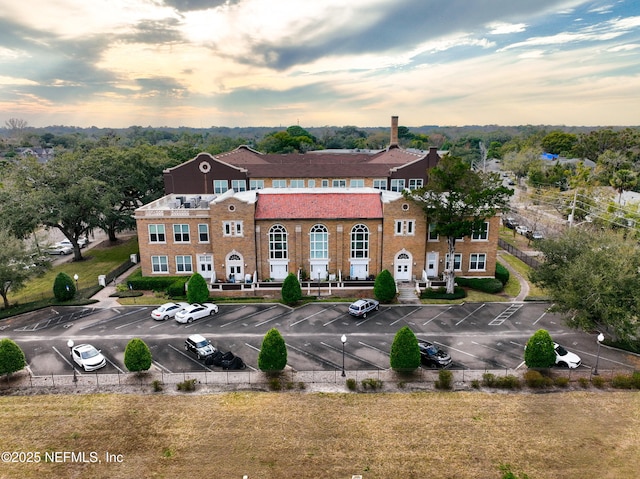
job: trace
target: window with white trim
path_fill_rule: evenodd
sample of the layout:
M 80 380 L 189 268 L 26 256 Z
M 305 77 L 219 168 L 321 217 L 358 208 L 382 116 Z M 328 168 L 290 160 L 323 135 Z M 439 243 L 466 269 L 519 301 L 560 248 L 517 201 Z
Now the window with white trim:
M 165 243 L 166 241 L 165 228 L 165 224 L 148 224 L 149 238 L 149 243 Z
M 318 224 L 313 226 L 310 231 L 310 259 L 328 259 L 328 231 L 325 225 Z
M 404 236 L 411 236 L 415 234 L 415 220 L 395 220 L 395 235 Z
M 455 253 L 454 256 L 454 270 L 457 271 L 461 271 L 462 267 L 462 254 L 460 253 Z M 445 268 L 448 268 L 449 262 L 449 256 L 448 252 L 445 256 Z
M 374 179 L 373 182 L 373 188 L 381 190 L 387 190 L 387 180 L 386 178 L 384 179 Z
M 282 179 L 280 180 L 272 180 L 272 187 L 275 188 L 286 188 L 287 186 L 287 181 Z
M 229 188 L 228 184 L 228 180 L 214 180 L 213 182 L 214 190 L 214 194 L 222 194 L 226 192 Z
M 429 223 L 428 228 L 428 241 L 439 241 L 439 237 L 437 233 L 436 232 L 436 226 L 438 226 L 434 223 Z
M 243 221 L 223 221 L 223 236 L 243 236 Z
M 369 230 L 367 226 L 363 224 L 356 224 L 351 231 L 351 258 L 369 258 Z
M 250 190 L 255 190 L 264 189 L 264 180 L 256 180 L 252 179 L 251 181 L 250 179 Z
M 187 243 L 190 241 L 189 224 L 174 224 L 173 226 L 174 242 L 179 243 Z
M 208 224 L 198 224 L 198 239 L 200 243 L 208 243 L 209 241 L 209 228 Z
M 231 180 L 232 188 L 235 192 L 237 192 L 246 191 L 246 180 Z
M 271 227 L 269 231 L 269 245 L 270 259 L 286 259 L 288 256 L 287 233 L 286 228 L 283 226 L 278 224 Z
M 391 191 L 400 192 L 402 192 L 405 188 L 405 179 L 392 179 L 391 182 Z
M 488 222 L 484 222 L 482 226 L 480 228 L 473 231 L 471 239 L 477 241 L 486 240 L 484 241 L 488 240 L 488 232 L 489 224 Z
M 151 256 L 151 260 L 152 270 L 153 273 L 168 273 L 168 256 Z
M 314 188 L 316 184 L 316 183 L 314 179 L 310 179 L 306 181 L 309 188 Z
M 482 253 L 470 253 L 470 258 L 469 271 L 486 271 L 486 254 Z
M 176 258 L 176 272 L 180 273 L 187 272 L 193 272 L 192 259 L 191 255 L 177 255 Z
M 304 188 L 305 186 L 305 180 L 303 179 L 292 179 L 291 181 L 290 179 L 289 186 L 292 188 Z
M 421 178 L 411 178 L 413 179 L 409 179 L 408 186 L 409 184 L 408 188 L 411 190 L 414 190 L 422 188 L 423 184 L 423 179 Z
M 346 188 L 346 180 L 344 179 L 333 179 L 332 182 L 332 187 L 339 188 Z
M 321 187 L 324 188 L 328 188 L 329 186 L 329 180 L 325 179 L 321 180 Z
M 350 179 L 350 188 L 363 188 L 364 186 L 364 179 Z

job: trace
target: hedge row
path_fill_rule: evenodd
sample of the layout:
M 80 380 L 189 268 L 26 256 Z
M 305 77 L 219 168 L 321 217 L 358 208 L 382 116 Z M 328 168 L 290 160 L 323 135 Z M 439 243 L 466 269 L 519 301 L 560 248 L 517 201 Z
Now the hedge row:
M 480 291 L 491 294 L 495 294 L 501 292 L 504 286 L 503 283 L 499 280 L 495 278 L 464 278 L 460 277 L 455 279 L 457 285 L 464 287 L 468 287 L 472 289 Z
M 435 289 L 427 288 L 421 292 L 420 299 L 439 299 L 450 300 L 461 299 L 466 297 L 466 291 L 461 287 L 455 287 L 453 294 L 447 294 L 446 287 L 440 287 Z
M 134 290 L 157 291 L 167 292 L 170 297 L 184 296 L 185 288 L 185 283 L 188 281 L 189 277 L 183 276 L 147 277 L 143 277 L 140 270 L 137 270 L 126 279 L 127 284 Z

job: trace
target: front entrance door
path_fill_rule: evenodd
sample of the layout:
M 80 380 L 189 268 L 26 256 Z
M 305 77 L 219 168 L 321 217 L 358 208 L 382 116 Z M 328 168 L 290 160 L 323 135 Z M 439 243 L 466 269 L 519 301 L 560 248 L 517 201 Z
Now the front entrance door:
M 236 252 L 231 252 L 227 257 L 226 264 L 226 268 L 227 278 L 229 282 L 244 282 L 243 267 L 243 262 L 242 258 L 240 254 Z
M 202 254 L 204 255 L 198 255 L 198 272 L 206 279 L 211 279 L 213 272 L 213 255 Z
M 412 269 L 412 261 L 410 253 L 409 253 L 404 250 L 397 254 L 395 259 L 394 266 L 395 275 L 394 276 L 396 281 L 408 281 L 411 279 Z
M 287 277 L 288 273 L 288 260 L 274 260 L 270 262 L 270 277 L 277 281 L 282 281 Z
M 313 281 L 319 281 L 317 280 L 323 281 L 327 279 L 328 275 L 328 263 L 311 263 L 310 268 L 310 280 Z
M 429 252 L 427 255 L 427 267 L 426 272 L 428 278 L 434 278 L 438 276 L 438 252 Z

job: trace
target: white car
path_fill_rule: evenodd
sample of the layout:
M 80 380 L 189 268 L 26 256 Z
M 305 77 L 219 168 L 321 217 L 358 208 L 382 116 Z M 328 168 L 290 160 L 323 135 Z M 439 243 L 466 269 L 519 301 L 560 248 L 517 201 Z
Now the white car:
M 183 310 L 189 306 L 189 304 L 184 302 L 176 303 L 170 302 L 162 305 L 155 309 L 151 313 L 151 317 L 155 320 L 166 320 L 175 316 L 178 312 Z
M 106 365 L 106 358 L 93 346 L 89 344 L 81 344 L 72 348 L 72 355 L 74 362 L 84 369 L 87 372 L 99 369 Z
M 50 247 L 46 249 L 46 253 L 47 253 L 51 255 L 68 255 L 73 253 L 73 249 L 71 246 L 61 245 L 56 244 L 56 245 Z
M 199 304 L 195 303 L 188 306 L 183 310 L 176 313 L 175 316 L 175 320 L 179 323 L 190 323 L 198 319 L 216 314 L 218 311 L 218 306 L 212 303 L 207 303 Z
M 530 231 L 528 227 L 523 225 L 517 225 L 515 229 L 517 233 L 522 234 L 520 235 L 525 235 Z
M 67 246 L 71 248 L 73 248 L 73 246 L 70 240 L 66 239 L 55 244 L 56 247 L 61 246 Z M 86 247 L 88 243 L 88 239 L 85 237 L 81 237 L 79 238 L 78 239 L 78 244 L 80 248 L 84 248 Z
M 581 358 L 576 354 L 566 350 L 565 348 L 554 342 L 554 348 L 556 356 L 556 365 L 562 367 L 567 367 L 571 369 L 578 368 L 581 364 Z

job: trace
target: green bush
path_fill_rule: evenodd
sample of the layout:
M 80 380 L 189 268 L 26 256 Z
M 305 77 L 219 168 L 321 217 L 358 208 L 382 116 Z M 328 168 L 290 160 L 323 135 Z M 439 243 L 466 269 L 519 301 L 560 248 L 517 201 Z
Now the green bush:
M 496 377 L 494 374 L 490 373 L 484 373 L 482 379 L 482 385 L 485 387 L 495 387 L 496 385 Z
M 589 379 L 584 377 L 580 377 L 578 380 L 578 384 L 579 383 L 581 387 L 585 388 L 589 387 Z
M 473 379 L 471 382 L 471 386 L 475 389 L 479 389 L 481 385 L 481 381 L 477 379 Z
M 377 276 L 374 283 L 374 295 L 381 303 L 390 303 L 396 298 L 396 285 L 395 280 L 388 270 L 384 269 Z
M 136 372 L 147 371 L 151 366 L 152 360 L 152 356 L 149 348 L 144 341 L 138 338 L 133 338 L 128 343 L 125 349 L 124 358 L 124 363 L 128 370 L 132 372 Z
M 197 380 L 195 379 L 187 379 L 182 382 L 178 383 L 177 384 L 177 390 L 180 391 L 190 392 L 195 391 L 196 387 Z
M 391 346 L 390 357 L 390 367 L 396 371 L 407 372 L 417 369 L 420 365 L 420 352 L 417 339 L 414 333 L 408 326 L 403 326 L 396 334 L 393 342 Z
M 446 291 L 446 287 L 432 288 L 427 288 L 421 292 L 420 299 L 435 299 L 452 300 L 461 299 L 466 297 L 466 292 L 462 287 L 456 286 L 453 294 L 448 294 Z
M 294 304 L 302 298 L 302 294 L 301 287 L 296 275 L 290 272 L 285 279 L 283 283 L 281 291 L 282 299 L 284 303 L 289 305 Z
M 9 374 L 22 370 L 26 365 L 26 359 L 24 353 L 18 345 L 12 340 L 8 338 L 0 339 L 0 375 Z
M 464 278 L 460 277 L 455 280 L 457 285 L 470 288 L 472 289 L 490 294 L 495 294 L 501 292 L 503 289 L 504 285 L 499 279 L 493 278 Z
M 268 382 L 269 388 L 270 390 L 274 391 L 278 391 L 282 390 L 282 383 L 280 379 L 280 377 L 271 377 Z
M 258 357 L 258 366 L 260 370 L 269 373 L 274 373 L 282 371 L 285 367 L 287 362 L 287 351 L 285 342 L 278 330 L 272 327 L 266 334 L 263 340 L 261 348 Z
M 524 357 L 525 363 L 528 368 L 549 368 L 555 364 L 556 355 L 554 349 L 553 342 L 547 330 L 541 329 L 534 333 L 528 341 L 525 350 Z
M 570 382 L 568 377 L 564 376 L 558 376 L 553 379 L 553 382 L 555 386 L 564 388 L 568 387 L 569 383 Z
M 124 282 L 134 290 L 153 291 L 167 291 L 170 286 L 175 282 L 179 281 L 186 282 L 187 278 L 182 276 L 145 277 L 143 277 L 140 269 L 137 270 L 128 276 Z
M 363 389 L 366 390 L 369 388 L 373 390 L 381 389 L 383 385 L 382 381 L 378 379 L 372 378 L 366 378 L 361 381 L 361 382 Z
M 194 273 L 190 278 L 188 282 L 187 291 L 187 301 L 192 304 L 195 303 L 203 303 L 209 301 L 209 291 L 208 286 L 203 276 L 198 273 Z
M 553 384 L 553 380 L 550 378 L 541 374 L 539 371 L 533 370 L 527 370 L 524 375 L 524 380 L 528 387 L 536 389 L 540 389 L 548 387 Z
M 603 377 L 599 376 L 593 376 L 592 379 L 592 383 L 595 387 L 600 388 L 600 389 L 605 387 L 606 383 L 606 381 Z
M 186 278 L 181 278 L 174 281 L 167 287 L 166 292 L 169 298 L 180 298 L 185 296 L 185 290 Z
M 496 387 L 503 389 L 521 389 L 521 384 L 519 378 L 515 376 L 511 375 L 505 375 L 507 376 L 498 377 L 496 381 Z
M 152 385 L 154 393 L 155 392 L 159 392 L 163 390 L 163 386 L 161 381 L 157 379 L 152 381 Z
M 631 375 L 621 374 L 616 374 L 611 380 L 611 386 L 618 389 L 632 389 L 636 388 L 633 377 Z
M 54 280 L 53 289 L 53 293 L 56 300 L 61 302 L 70 300 L 75 296 L 76 290 L 75 284 L 72 278 L 64 272 L 60 272 Z
M 500 263 L 496 263 L 495 277 L 504 285 L 506 285 L 510 278 L 510 273 L 508 269 Z
M 453 373 L 448 370 L 441 369 L 439 372 L 438 379 L 435 383 L 435 388 L 442 390 L 451 390 L 453 387 Z
M 355 379 L 351 378 L 348 378 L 346 381 L 346 385 L 349 390 L 351 391 L 355 391 L 357 387 L 357 383 Z

